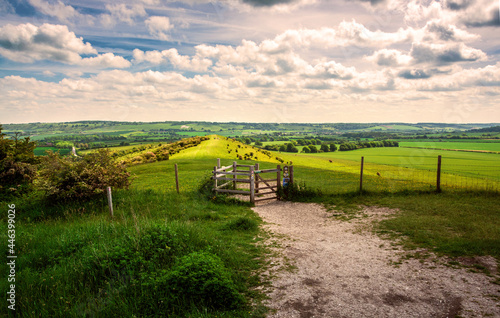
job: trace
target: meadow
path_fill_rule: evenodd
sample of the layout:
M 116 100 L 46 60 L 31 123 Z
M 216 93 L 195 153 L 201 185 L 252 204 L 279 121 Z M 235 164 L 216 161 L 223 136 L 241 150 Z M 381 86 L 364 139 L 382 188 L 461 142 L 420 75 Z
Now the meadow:
M 500 143 L 497 139 L 495 142 L 491 141 L 481 142 L 472 142 L 474 141 L 466 142 L 462 141 L 454 142 L 450 141 L 442 142 L 435 142 L 431 141 L 427 142 L 400 142 L 400 147 L 425 148 L 443 149 L 456 150 L 475 150 L 487 152 L 493 152 L 500 153 Z
M 467 180 L 490 178 L 498 184 L 498 154 L 447 152 L 425 149 L 393 148 L 374 148 L 343 152 L 311 154 L 267 153 L 224 137 L 214 135 L 197 146 L 183 150 L 165 161 L 129 166 L 133 181 L 130 189 L 113 191 L 114 218 L 110 219 L 105 196 L 92 201 L 56 203 L 45 201 L 35 194 L 1 204 L 16 204 L 16 252 L 18 256 L 17 307 L 19 316 L 45 316 L 58 317 L 95 316 L 112 317 L 133 316 L 208 317 L 265 317 L 267 310 L 261 303 L 265 296 L 261 288 L 269 285 L 270 277 L 262 275 L 268 266 L 269 251 L 260 242 L 270 235 L 262 231 L 260 218 L 250 209 L 250 204 L 211 194 L 209 177 L 219 157 L 223 166 L 235 161 L 246 164 L 260 163 L 263 169 L 293 162 L 296 180 L 301 190 L 293 200 L 323 203 L 331 212 L 333 217 L 362 217 L 359 206 L 386 206 L 399 210 L 395 216 L 376 225 L 376 231 L 410 247 L 420 247 L 449 256 L 491 255 L 500 260 L 500 198 L 497 191 L 481 191 L 474 187 L 444 186 L 442 194 L 435 191 L 435 170 L 437 154 L 443 155 L 444 176 L 456 175 Z M 365 156 L 364 192 L 359 192 L 359 163 L 361 156 Z M 463 168 L 472 164 L 490 167 L 479 171 L 480 177 L 471 176 Z M 174 164 L 179 168 L 180 194 L 175 193 Z M 203 277 L 210 277 L 214 283 L 208 287 L 197 283 Z M 251 153 L 253 160 L 237 160 L 235 156 Z M 8 244 L 5 230 L 0 235 L 3 245 Z M 1 280 L 0 288 L 7 290 L 7 280 Z M 6 228 L 6 218 L 3 213 L 1 227 Z M 0 267 L 4 273 L 7 269 L 5 262 Z

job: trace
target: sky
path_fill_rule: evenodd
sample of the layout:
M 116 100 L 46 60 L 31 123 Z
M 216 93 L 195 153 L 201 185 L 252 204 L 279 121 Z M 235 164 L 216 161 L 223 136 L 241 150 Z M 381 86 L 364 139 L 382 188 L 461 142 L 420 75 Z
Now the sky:
M 54 122 L 88 120 L 136 121 L 287 122 L 403 122 L 490 123 L 500 122 L 500 0 L 338 0 L 195 0 L 183 1 L 165 0 L 119 1 L 71 0 L 0 0 L 0 123 Z

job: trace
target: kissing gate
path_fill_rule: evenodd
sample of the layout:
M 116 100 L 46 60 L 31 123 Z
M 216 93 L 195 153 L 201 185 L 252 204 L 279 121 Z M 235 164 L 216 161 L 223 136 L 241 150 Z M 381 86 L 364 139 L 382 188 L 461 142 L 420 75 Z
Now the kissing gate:
M 254 203 L 258 201 L 277 199 L 278 189 L 289 184 L 293 183 L 293 166 L 284 166 L 283 170 L 279 164 L 275 169 L 259 169 L 259 163 L 252 165 L 245 165 L 239 164 L 235 161 L 232 165 L 222 167 L 220 164 L 220 159 L 217 159 L 217 166 L 213 169 L 214 189 L 215 193 L 228 193 L 246 195 L 250 195 L 250 202 Z M 281 171 L 283 171 L 283 179 L 281 179 Z

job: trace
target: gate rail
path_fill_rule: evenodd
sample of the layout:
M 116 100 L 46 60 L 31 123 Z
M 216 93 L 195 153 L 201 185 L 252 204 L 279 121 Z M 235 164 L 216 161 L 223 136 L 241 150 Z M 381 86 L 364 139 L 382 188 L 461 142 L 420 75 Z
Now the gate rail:
M 214 186 L 213 190 L 217 193 L 225 193 L 245 195 L 250 195 L 250 202 L 254 203 L 260 201 L 269 200 L 278 198 L 278 191 L 282 186 L 281 173 L 282 169 L 280 165 L 273 169 L 259 169 L 259 163 L 252 165 L 247 165 L 239 164 L 235 161 L 230 166 L 220 166 L 220 159 L 217 159 L 217 166 L 214 167 L 213 174 Z M 283 168 L 284 174 L 284 183 L 293 183 L 293 166 Z M 275 173 L 275 177 L 265 179 L 262 175 Z M 245 184 L 245 188 L 239 188 L 238 184 Z

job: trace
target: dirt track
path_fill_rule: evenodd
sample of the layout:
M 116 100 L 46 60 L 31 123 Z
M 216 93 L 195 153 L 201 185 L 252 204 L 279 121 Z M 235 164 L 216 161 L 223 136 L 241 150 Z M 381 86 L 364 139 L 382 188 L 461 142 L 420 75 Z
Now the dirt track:
M 303 318 L 316 317 L 471 317 L 500 317 L 500 286 L 492 283 L 493 278 L 481 273 L 473 273 L 465 267 L 450 267 L 445 259 L 435 258 L 401 260 L 407 252 L 376 236 L 370 230 L 373 221 L 389 216 L 395 212 L 384 208 L 367 208 L 364 212 L 369 216 L 349 221 L 336 220 L 321 205 L 286 202 L 272 202 L 256 206 L 255 210 L 267 224 L 266 228 L 274 234 L 272 240 L 278 239 L 281 247 L 275 249 L 281 254 L 273 261 L 282 265 L 288 262 L 292 265 L 293 270 L 284 270 L 282 266 L 276 266 L 270 274 L 275 275 L 268 305 L 275 310 L 269 317 Z M 474 259 L 494 273 L 498 272 L 496 260 L 489 256 Z

